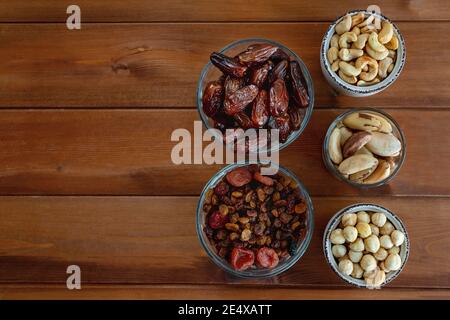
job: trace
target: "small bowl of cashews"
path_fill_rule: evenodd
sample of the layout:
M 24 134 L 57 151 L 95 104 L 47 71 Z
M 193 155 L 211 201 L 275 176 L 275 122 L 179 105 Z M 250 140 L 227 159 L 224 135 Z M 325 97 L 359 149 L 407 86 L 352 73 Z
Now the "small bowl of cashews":
M 327 261 L 335 273 L 346 282 L 361 288 L 378 289 L 395 279 L 402 271 L 409 256 L 410 248 L 410 241 L 403 222 L 391 211 L 379 205 L 359 203 L 343 208 L 333 216 L 326 227 L 323 240 L 323 249 Z
M 397 26 L 384 16 L 380 14 L 363 10 L 355 10 L 348 13 L 334 21 L 328 29 L 322 41 L 320 59 L 322 72 L 329 83 L 337 92 L 345 95 L 357 97 L 369 96 L 382 91 L 392 84 L 399 76 L 405 64 L 406 54 L 404 40 Z

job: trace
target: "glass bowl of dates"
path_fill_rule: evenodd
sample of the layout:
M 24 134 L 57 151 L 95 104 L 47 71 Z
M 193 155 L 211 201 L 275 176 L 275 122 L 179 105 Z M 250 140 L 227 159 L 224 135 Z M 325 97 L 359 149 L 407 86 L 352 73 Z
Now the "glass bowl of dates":
M 211 260 L 221 268 L 234 276 L 248 278 L 268 278 L 279 274 L 289 269 L 300 259 L 307 249 L 313 234 L 314 214 L 311 200 L 305 188 L 295 175 L 288 170 L 280 166 L 278 173 L 271 175 L 261 175 L 262 165 L 245 163 L 228 165 L 218 172 L 206 185 L 202 192 L 197 209 L 197 232 L 201 243 Z
M 324 140 L 322 153 L 325 166 L 334 176 L 357 188 L 370 188 L 384 185 L 394 178 L 399 171 L 406 157 L 406 141 L 402 130 L 397 122 L 386 112 L 372 108 L 353 109 L 343 113 L 336 118 L 329 127 Z
M 307 125 L 312 114 L 314 101 L 314 89 L 312 79 L 306 66 L 300 58 L 292 51 L 286 47 L 273 41 L 264 39 L 243 39 L 230 44 L 218 52 L 213 52 L 210 56 L 210 60 L 203 69 L 198 83 L 197 96 L 197 104 L 201 119 L 208 129 L 212 128 L 219 129 L 223 134 L 215 133 L 222 142 L 226 129 L 279 129 L 279 143 L 271 141 L 269 135 L 266 143 L 260 138 L 258 151 L 277 151 L 282 149 L 298 138 Z

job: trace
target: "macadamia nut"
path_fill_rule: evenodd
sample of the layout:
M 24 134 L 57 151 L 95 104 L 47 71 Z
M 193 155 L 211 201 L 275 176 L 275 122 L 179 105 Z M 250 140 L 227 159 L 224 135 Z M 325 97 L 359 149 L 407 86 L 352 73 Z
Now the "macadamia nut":
M 385 215 L 382 213 L 377 212 L 377 213 L 372 214 L 371 219 L 372 223 L 378 227 L 382 227 L 386 222 L 387 219 Z
M 351 261 L 355 263 L 359 263 L 363 255 L 363 252 L 361 251 L 355 251 L 351 250 L 348 252 L 348 256 Z
M 383 235 L 389 235 L 391 234 L 393 230 L 395 230 L 394 226 L 390 222 L 386 222 L 380 229 L 380 234 Z
M 342 257 L 346 255 L 347 251 L 346 247 L 344 245 L 338 244 L 339 245 L 334 245 L 332 248 L 332 252 L 334 257 L 338 258 Z
M 385 261 L 384 262 L 385 267 L 390 270 L 392 271 L 399 270 L 401 266 L 401 259 L 399 255 L 397 254 L 389 254 Z
M 376 269 L 377 265 L 377 262 L 375 258 L 370 254 L 367 254 L 362 257 L 360 264 L 363 270 L 367 271 L 371 271 Z
M 365 248 L 368 251 L 372 253 L 374 253 L 378 251 L 380 247 L 380 242 L 378 237 L 374 235 L 371 235 L 364 240 Z
M 356 226 L 356 228 L 358 232 L 359 237 L 364 238 L 366 238 L 371 235 L 371 229 L 368 223 L 364 222 L 358 222 Z
M 343 226 L 344 227 L 351 226 L 355 226 L 357 222 L 357 215 L 353 213 L 347 213 L 342 216 L 341 222 Z
M 353 264 L 350 260 L 346 259 L 340 261 L 338 267 L 341 272 L 346 275 L 350 275 L 353 271 Z
M 344 244 L 345 242 L 345 238 L 343 234 L 343 230 L 339 228 L 337 229 L 336 229 L 331 232 L 330 239 L 331 243 L 336 244 Z
M 405 239 L 405 235 L 400 231 L 398 230 L 394 230 L 391 234 L 390 236 L 392 241 L 394 245 L 398 247 L 402 245 Z M 344 235 L 345 237 L 345 234 Z
M 380 242 L 380 246 L 386 249 L 390 249 L 394 246 L 392 241 L 390 237 L 391 236 L 386 235 L 382 235 L 379 240 Z
M 349 242 L 353 242 L 357 239 L 358 235 L 358 231 L 355 227 L 351 226 L 346 226 L 343 230 L 343 235 L 346 241 Z
M 368 213 L 364 211 L 361 211 L 357 213 L 357 222 L 371 223 L 370 222 L 370 217 Z

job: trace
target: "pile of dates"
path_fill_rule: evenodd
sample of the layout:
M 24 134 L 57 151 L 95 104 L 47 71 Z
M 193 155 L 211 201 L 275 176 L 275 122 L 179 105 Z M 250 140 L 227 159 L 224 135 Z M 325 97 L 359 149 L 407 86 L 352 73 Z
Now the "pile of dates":
M 241 271 L 251 268 L 275 268 L 282 259 L 286 259 L 292 255 L 306 234 L 306 220 L 308 207 L 302 196 L 301 191 L 294 180 L 280 173 L 270 176 L 262 176 L 258 165 L 249 165 L 232 170 L 213 188 L 207 191 L 203 205 L 203 209 L 206 214 L 204 231 L 217 255 L 227 260 L 235 270 Z
M 305 109 L 309 104 L 309 99 L 307 87 L 300 66 L 297 61 L 291 61 L 288 55 L 279 47 L 266 43 L 259 43 L 251 45 L 243 52 L 234 57 L 229 57 L 220 53 L 215 52 L 211 54 L 210 60 L 223 74 L 218 80 L 209 82 L 206 86 L 203 93 L 203 110 L 206 115 L 214 120 L 214 126 L 223 132 L 230 128 L 239 128 L 246 129 L 255 128 L 278 129 L 281 142 L 285 142 L 293 130 L 299 129 L 305 114 Z

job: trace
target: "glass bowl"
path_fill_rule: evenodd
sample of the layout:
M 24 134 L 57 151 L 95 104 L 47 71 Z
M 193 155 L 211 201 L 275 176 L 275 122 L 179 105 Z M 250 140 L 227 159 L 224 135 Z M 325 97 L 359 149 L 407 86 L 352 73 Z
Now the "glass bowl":
M 308 94 L 310 98 L 308 107 L 304 108 L 305 114 L 299 129 L 292 132 L 291 133 L 286 141 L 282 143 L 276 144 L 267 150 L 264 148 L 260 148 L 259 152 L 268 151 L 273 152 L 278 151 L 286 147 L 299 137 L 306 127 L 310 119 L 313 110 L 314 100 L 314 88 L 311 76 L 306 66 L 297 54 L 288 48 L 281 44 L 271 40 L 259 38 L 251 38 L 247 39 L 244 39 L 233 42 L 223 48 L 219 52 L 228 56 L 234 56 L 246 50 L 249 45 L 257 43 L 267 43 L 278 47 L 288 54 L 291 60 L 294 60 L 298 62 L 304 77 L 306 83 Z M 208 82 L 219 79 L 222 74 L 223 73 L 209 61 L 208 62 L 202 71 L 198 82 L 197 91 L 197 108 L 203 123 L 207 129 L 212 129 L 214 128 L 213 121 L 204 113 L 202 100 L 204 89 Z M 213 130 L 213 134 L 219 141 L 223 141 L 222 136 L 217 134 L 216 130 Z
M 333 121 L 327 130 L 322 149 L 322 155 L 325 166 L 335 177 L 349 184 L 354 187 L 364 189 L 382 186 L 382 185 L 386 184 L 395 177 L 403 164 L 406 157 L 406 140 L 403 132 L 398 123 L 387 113 L 381 110 L 373 108 L 360 108 L 356 109 L 352 109 L 341 114 Z M 384 117 L 391 125 L 393 130 L 393 134 L 400 140 L 402 149 L 401 150 L 399 156 L 395 157 L 395 168 L 387 178 L 372 184 L 360 183 L 351 180 L 342 175 L 337 169 L 337 168 L 330 158 L 327 148 L 332 131 L 346 116 L 356 112 L 361 112 L 372 113 Z
M 299 243 L 293 255 L 285 258 L 281 258 L 279 263 L 274 269 L 261 268 L 249 269 L 242 271 L 234 270 L 228 261 L 218 256 L 204 231 L 206 220 L 206 214 L 203 210 L 203 205 L 207 191 L 217 185 L 227 173 L 239 167 L 251 165 L 257 163 L 248 162 L 228 165 L 216 173 L 208 182 L 202 190 L 198 204 L 196 215 L 197 232 L 200 243 L 212 261 L 218 266 L 227 272 L 234 276 L 244 278 L 269 278 L 277 275 L 289 269 L 301 258 L 306 251 L 308 247 L 312 237 L 314 226 L 314 211 L 311 199 L 305 187 L 293 173 L 280 165 L 278 172 L 290 178 L 296 182 L 301 191 L 302 196 L 307 206 L 307 211 L 306 226 L 303 238 L 299 240 Z
M 339 17 L 331 24 L 326 32 L 322 41 L 320 53 L 320 62 L 323 75 L 329 84 L 337 91 L 342 94 L 355 97 L 363 97 L 372 95 L 381 92 L 393 83 L 400 75 L 406 62 L 406 49 L 404 39 L 398 27 L 389 19 L 383 15 L 378 13 L 365 10 L 353 10 Z M 390 74 L 383 80 L 376 84 L 368 86 L 358 86 L 350 84 L 341 79 L 336 72 L 331 70 L 331 65 L 327 58 L 327 52 L 329 48 L 331 39 L 334 33 L 335 26 L 348 14 L 352 16 L 361 12 L 366 14 L 366 16 L 374 14 L 373 15 L 383 21 L 387 21 L 392 24 L 394 31 L 394 35 L 396 35 L 399 41 L 399 46 L 397 50 L 397 55 L 394 68 Z
M 357 203 L 359 204 L 354 204 L 340 210 L 331 218 L 325 229 L 323 240 L 323 249 L 327 262 L 335 273 L 343 280 L 348 283 L 361 288 L 367 288 L 365 281 L 361 279 L 354 278 L 351 276 L 343 274 L 338 268 L 338 263 L 332 253 L 332 245 L 330 239 L 331 232 L 337 228 L 341 221 L 342 216 L 346 213 L 356 213 L 360 211 L 365 211 L 380 212 L 384 213 L 387 218 L 387 221 L 391 222 L 395 229 L 401 231 L 405 235 L 405 239 L 402 245 L 401 244 L 399 254 L 402 262 L 399 270 L 388 272 L 386 275 L 386 279 L 382 285 L 383 286 L 395 279 L 402 271 L 408 259 L 410 252 L 410 240 L 404 224 L 396 214 L 386 208 L 375 204 L 363 203 Z

